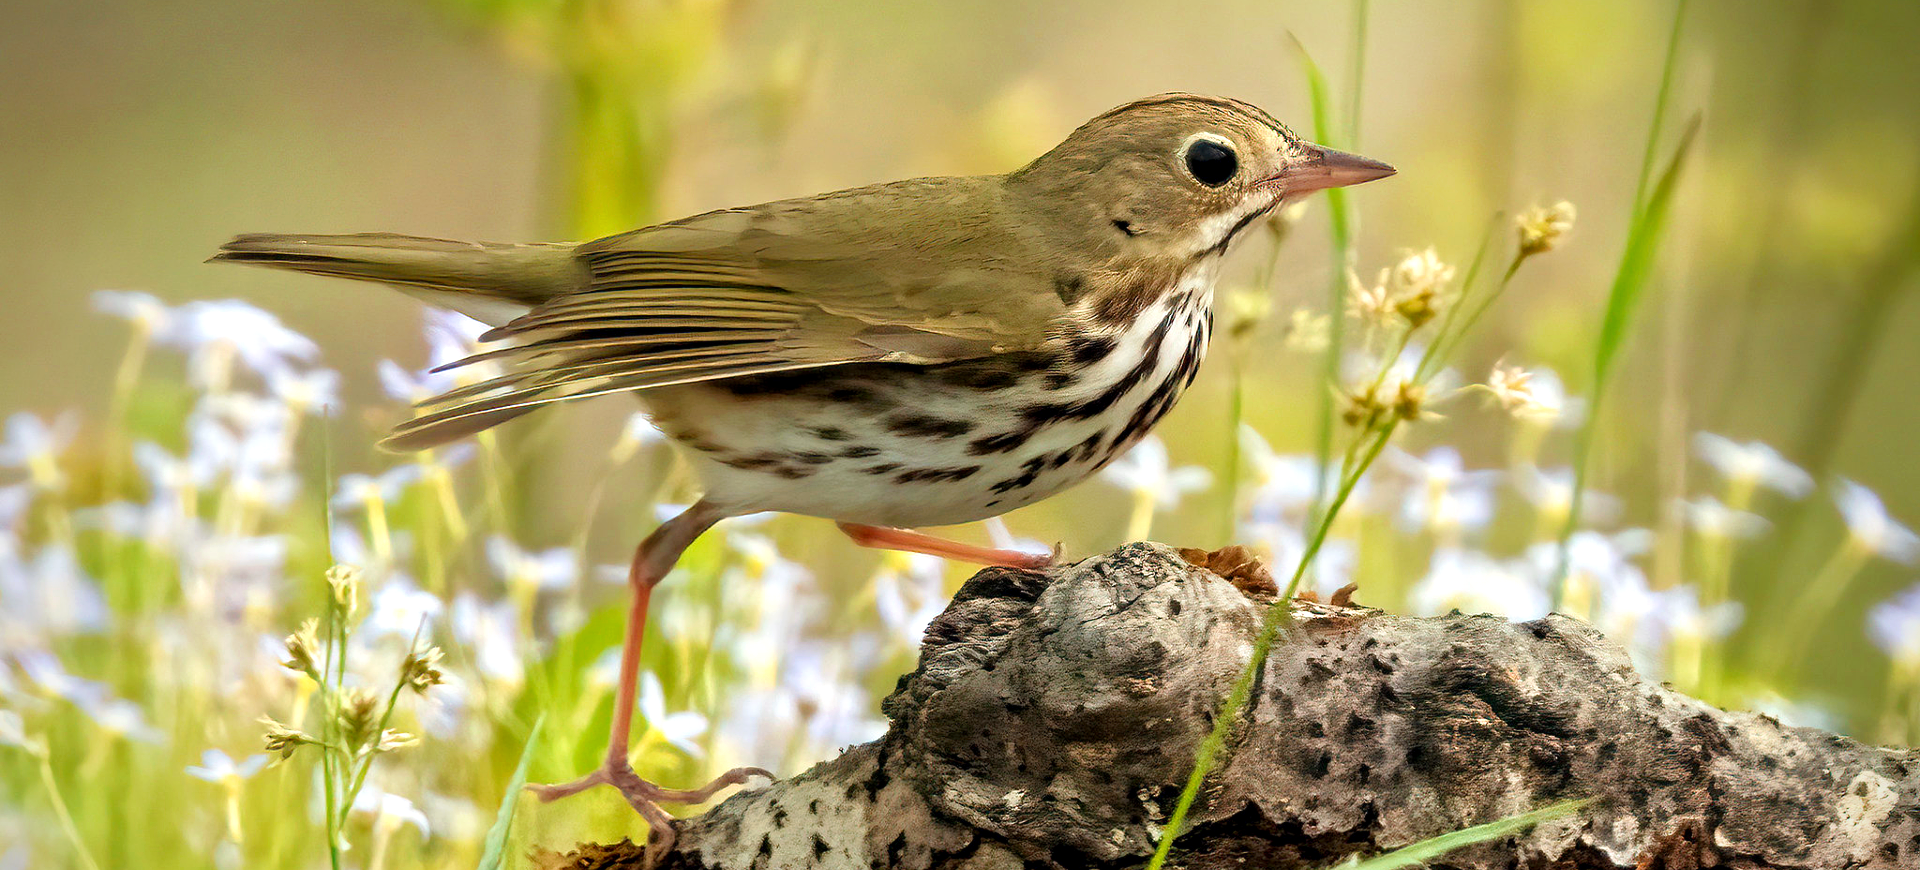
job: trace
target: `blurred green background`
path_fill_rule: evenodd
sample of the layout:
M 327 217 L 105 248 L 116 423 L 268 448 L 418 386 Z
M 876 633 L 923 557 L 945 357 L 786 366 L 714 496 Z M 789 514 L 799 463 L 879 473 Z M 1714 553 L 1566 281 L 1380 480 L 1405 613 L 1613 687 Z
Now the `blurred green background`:
M 919 175 L 1002 172 L 1033 158 L 1095 112 L 1155 92 L 1186 90 L 1245 98 L 1308 132 L 1308 97 L 1290 33 L 1328 73 L 1338 108 L 1351 100 L 1354 8 L 1346 2 L 980 3 L 448 0 L 433 2 L 10 0 L 0 8 L 0 260 L 9 312 L 0 321 L 0 410 L 83 411 L 82 442 L 98 442 L 126 329 L 88 310 L 94 289 L 141 288 L 169 301 L 244 298 L 313 338 L 344 377 L 342 410 L 326 425 L 337 469 L 378 468 L 372 436 L 405 414 L 379 390 L 377 359 L 422 364 L 419 305 L 382 288 L 201 263 L 232 233 L 384 231 L 498 241 L 581 238 L 715 208 Z M 1920 240 L 1920 4 L 1893 0 L 1696 3 L 1680 31 L 1668 131 L 1698 111 L 1704 126 L 1677 193 L 1673 219 L 1596 434 L 1592 486 L 1624 499 L 1621 525 L 1678 530 L 1677 500 L 1718 486 L 1691 456 L 1696 431 L 1767 442 L 1822 480 L 1841 474 L 1878 490 L 1894 517 L 1920 521 L 1919 425 L 1920 313 L 1911 303 Z M 1377 2 L 1368 16 L 1357 135 L 1336 144 L 1397 165 L 1398 177 L 1353 191 L 1356 271 L 1363 277 L 1427 245 L 1463 268 L 1493 214 L 1569 199 L 1580 213 L 1564 247 L 1533 262 L 1452 363 L 1474 382 L 1499 358 L 1557 370 L 1575 395 L 1588 393 L 1593 343 L 1626 232 L 1673 14 L 1672 4 L 1488 2 Z M 631 403 L 614 399 L 547 411 L 505 435 L 520 470 L 509 530 L 522 541 L 565 541 Z M 1735 672 L 1793 622 L 1788 593 L 1826 564 L 1842 528 L 1826 497 L 1759 502 L 1774 531 L 1736 549 L 1732 596 L 1745 604 L 1750 625 L 1728 641 Z M 1873 561 L 1818 627 L 1804 697 L 1866 737 L 1889 702 L 1886 660 L 1861 629 L 1867 609 L 1913 583 L 1912 568 Z M 1315 356 L 1275 351 L 1247 367 L 1247 419 L 1282 453 L 1311 453 L 1321 391 Z M 1109 486 L 1093 483 L 1007 518 L 1015 533 L 1084 553 L 1121 542 L 1128 514 Z M 1221 353 L 1159 431 L 1178 463 L 1221 468 L 1234 435 Z M 1300 306 L 1322 311 L 1334 272 L 1324 202 L 1315 200 L 1285 244 L 1272 284 L 1273 332 Z M 1399 442 L 1412 454 L 1451 444 L 1472 468 L 1507 465 L 1513 424 L 1463 399 Z M 1231 544 L 1231 502 L 1194 499 L 1158 518 L 1153 537 L 1184 546 Z M 872 563 L 811 520 L 782 527 L 793 552 L 823 576 Z M 1363 556 L 1362 602 L 1393 606 L 1426 568 L 1419 559 Z M 589 559 L 616 562 L 647 525 L 635 508 L 651 491 L 600 517 Z M 1688 582 L 1694 560 L 1665 545 L 1641 560 L 1658 586 Z M 1225 285 L 1248 285 L 1265 258 L 1265 240 L 1242 245 Z M 1488 548 L 1512 550 L 1528 541 L 1526 522 L 1493 528 Z M 1567 464 L 1567 438 L 1554 437 L 1541 464 Z

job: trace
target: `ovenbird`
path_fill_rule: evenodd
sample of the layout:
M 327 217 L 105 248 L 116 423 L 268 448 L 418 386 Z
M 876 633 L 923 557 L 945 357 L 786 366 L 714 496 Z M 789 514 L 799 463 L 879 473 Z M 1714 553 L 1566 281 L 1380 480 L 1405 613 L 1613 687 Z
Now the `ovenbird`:
M 762 770 L 741 768 L 700 789 L 671 791 L 639 779 L 625 757 L 649 593 L 690 542 L 721 518 L 772 509 L 832 519 L 858 543 L 1008 566 L 1042 566 L 1048 558 L 963 545 L 905 529 L 982 520 L 1034 502 L 1085 478 L 1131 446 L 1161 420 L 1196 374 L 1212 330 L 1212 284 L 1223 255 L 1245 228 L 1291 198 L 1391 175 L 1388 165 L 1304 142 L 1259 108 L 1236 100 L 1170 93 L 1129 103 L 1095 117 L 1035 161 L 1006 175 L 923 178 L 717 211 L 580 244 L 463 243 L 388 234 L 239 236 L 213 258 L 382 283 L 494 325 L 482 338 L 506 343 L 470 358 L 502 360 L 506 374 L 445 393 L 383 443 L 400 451 L 428 448 L 493 426 L 555 401 L 636 391 L 658 426 L 683 448 L 707 490 L 702 500 L 654 530 L 635 554 L 629 576 L 632 600 L 609 750 L 602 768 L 573 784 L 537 787 L 548 800 L 601 783 L 616 786 L 653 826 L 655 855 L 672 839 L 671 821 L 657 801 L 699 801 Z

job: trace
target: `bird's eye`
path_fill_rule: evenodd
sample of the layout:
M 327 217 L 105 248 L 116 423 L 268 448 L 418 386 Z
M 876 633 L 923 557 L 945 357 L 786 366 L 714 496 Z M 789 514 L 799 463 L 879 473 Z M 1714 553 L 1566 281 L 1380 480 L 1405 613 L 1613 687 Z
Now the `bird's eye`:
M 1215 139 L 1202 137 L 1193 139 L 1188 145 L 1185 154 L 1185 163 L 1188 170 L 1196 180 L 1210 187 L 1217 187 L 1232 179 L 1238 168 L 1237 156 L 1230 145 Z

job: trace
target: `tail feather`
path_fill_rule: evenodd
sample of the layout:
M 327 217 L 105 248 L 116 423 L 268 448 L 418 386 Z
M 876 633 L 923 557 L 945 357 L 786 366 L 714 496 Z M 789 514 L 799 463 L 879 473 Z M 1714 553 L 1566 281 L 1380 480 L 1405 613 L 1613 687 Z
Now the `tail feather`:
M 589 277 L 572 256 L 573 244 L 508 244 L 463 242 L 386 233 L 332 235 L 247 234 L 234 237 L 209 262 L 235 262 L 327 276 L 385 283 L 432 304 L 455 310 L 497 327 L 550 298 L 584 287 Z
M 387 284 L 430 304 L 456 311 L 497 327 L 550 299 L 585 287 L 590 277 L 573 256 L 573 244 L 507 244 L 462 242 L 385 233 L 339 235 L 246 234 L 234 237 L 209 262 L 233 262 Z M 470 435 L 531 411 L 534 407 L 512 407 L 475 415 L 434 427 L 401 427 L 381 445 L 396 452 L 429 449 Z

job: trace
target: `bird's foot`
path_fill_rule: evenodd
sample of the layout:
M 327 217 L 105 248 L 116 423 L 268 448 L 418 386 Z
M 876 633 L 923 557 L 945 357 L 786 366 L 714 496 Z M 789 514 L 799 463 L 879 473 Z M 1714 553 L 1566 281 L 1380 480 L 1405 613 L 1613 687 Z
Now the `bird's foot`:
M 923 554 L 980 565 L 1031 570 L 1045 569 L 1056 563 L 1060 552 L 1057 545 L 1052 553 L 1040 554 L 1019 550 L 984 547 L 949 540 L 906 529 L 842 522 L 837 525 L 858 546 Z
M 688 804 L 704 803 L 726 787 L 743 784 L 751 777 L 758 776 L 772 781 L 775 777 L 769 771 L 755 767 L 741 767 L 727 771 L 702 787 L 684 790 L 665 788 L 642 779 L 622 757 L 611 757 L 597 770 L 571 782 L 555 784 L 529 784 L 526 788 L 546 803 L 576 794 L 598 785 L 609 785 L 618 790 L 632 808 L 648 822 L 651 834 L 645 852 L 646 867 L 654 867 L 672 847 L 676 834 L 673 817 L 660 806 L 661 802 Z

